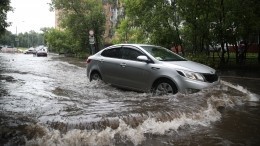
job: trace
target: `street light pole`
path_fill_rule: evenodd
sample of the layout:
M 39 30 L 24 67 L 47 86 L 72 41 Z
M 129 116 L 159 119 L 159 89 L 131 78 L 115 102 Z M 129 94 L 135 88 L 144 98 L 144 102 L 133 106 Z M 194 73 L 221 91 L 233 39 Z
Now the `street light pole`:
M 19 45 L 19 40 L 17 32 L 17 27 L 16 25 L 16 30 L 15 43 L 14 47 L 18 47 Z
M 27 40 L 28 50 L 29 48 L 29 33 L 27 31 Z

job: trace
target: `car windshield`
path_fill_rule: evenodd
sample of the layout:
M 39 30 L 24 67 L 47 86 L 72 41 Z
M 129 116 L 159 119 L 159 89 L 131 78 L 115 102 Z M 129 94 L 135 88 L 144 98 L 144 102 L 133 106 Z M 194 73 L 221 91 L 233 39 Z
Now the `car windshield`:
M 160 61 L 186 61 L 186 59 L 180 56 L 165 48 L 157 46 L 140 46 L 144 49 L 156 59 Z

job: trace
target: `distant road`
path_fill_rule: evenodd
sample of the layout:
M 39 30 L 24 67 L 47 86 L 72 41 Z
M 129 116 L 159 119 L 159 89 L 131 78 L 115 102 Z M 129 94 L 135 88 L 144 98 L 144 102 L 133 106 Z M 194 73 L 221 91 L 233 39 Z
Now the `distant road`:
M 8 48 L 2 48 L 1 51 L 3 53 L 14 53 L 18 51 L 17 48 L 12 48 L 6 47 Z

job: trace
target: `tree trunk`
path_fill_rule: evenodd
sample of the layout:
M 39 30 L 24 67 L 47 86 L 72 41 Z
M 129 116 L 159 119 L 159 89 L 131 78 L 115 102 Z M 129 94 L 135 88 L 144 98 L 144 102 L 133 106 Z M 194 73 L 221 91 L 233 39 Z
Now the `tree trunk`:
M 258 63 L 260 63 L 260 44 L 258 42 Z
M 225 16 L 224 1 L 225 0 L 221 0 L 221 3 L 220 3 L 222 11 L 221 12 L 220 18 L 221 26 L 222 26 L 221 29 L 221 37 L 220 35 L 221 39 L 221 51 L 222 49 L 221 56 L 221 64 L 225 63 L 225 59 L 224 54 L 225 54 L 224 45 L 224 32 L 223 28 L 224 30 L 223 26 L 224 28 Z
M 226 43 L 226 47 L 227 55 L 228 55 L 226 61 L 227 64 L 229 61 L 230 55 L 229 50 L 228 43 Z
M 258 33 L 258 61 L 260 64 L 260 30 Z
M 221 42 L 221 51 L 222 49 L 221 54 L 221 62 L 222 64 L 225 63 L 225 59 L 224 55 L 225 53 L 224 46 L 224 42 Z
M 236 64 L 240 63 L 239 62 L 238 53 L 238 46 L 236 42 L 235 45 L 236 46 L 233 45 L 234 48 L 235 46 L 236 59 Z

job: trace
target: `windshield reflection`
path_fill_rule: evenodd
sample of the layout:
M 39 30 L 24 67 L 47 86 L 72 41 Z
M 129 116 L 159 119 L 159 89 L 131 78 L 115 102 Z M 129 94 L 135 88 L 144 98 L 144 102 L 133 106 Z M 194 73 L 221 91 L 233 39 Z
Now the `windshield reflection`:
M 186 59 L 180 56 L 165 48 L 157 46 L 140 46 L 144 49 L 151 55 L 156 59 L 160 61 L 186 61 Z

